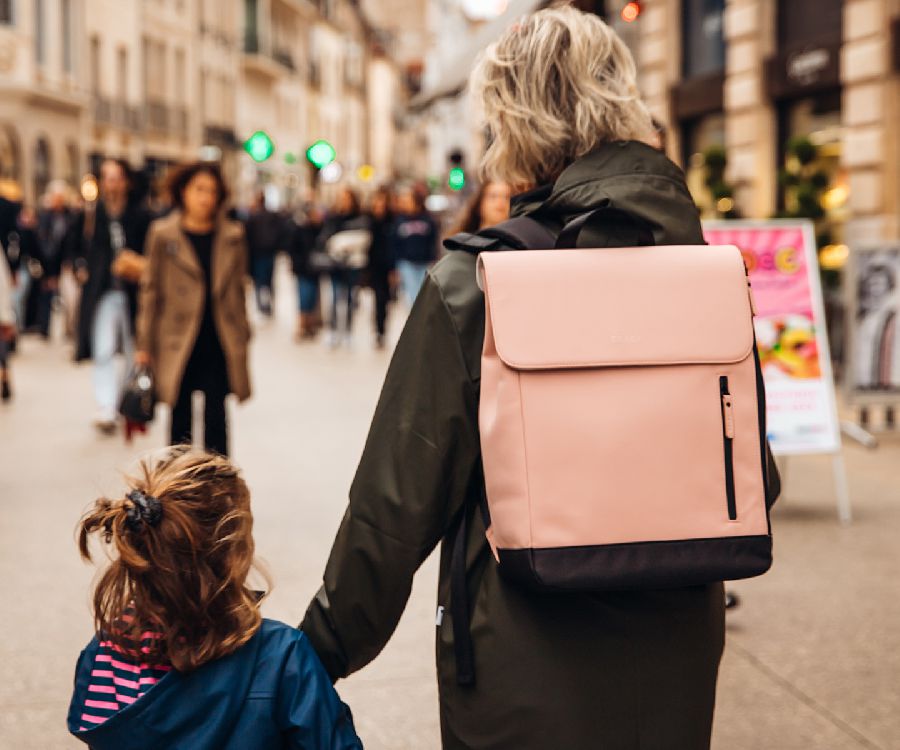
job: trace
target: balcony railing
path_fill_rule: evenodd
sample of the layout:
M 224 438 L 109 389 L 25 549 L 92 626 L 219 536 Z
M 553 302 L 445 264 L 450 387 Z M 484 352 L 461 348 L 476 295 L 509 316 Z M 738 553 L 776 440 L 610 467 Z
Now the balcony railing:
M 291 53 L 284 49 L 275 49 L 272 53 L 272 59 L 292 71 L 296 71 L 296 65 L 293 57 Z
M 113 108 L 111 100 L 96 94 L 93 99 L 93 117 L 95 122 L 99 124 L 113 125 Z
M 170 124 L 170 111 L 168 106 L 160 102 L 151 102 L 145 103 L 144 112 L 144 120 L 148 131 L 159 133 L 165 133 L 169 130 Z

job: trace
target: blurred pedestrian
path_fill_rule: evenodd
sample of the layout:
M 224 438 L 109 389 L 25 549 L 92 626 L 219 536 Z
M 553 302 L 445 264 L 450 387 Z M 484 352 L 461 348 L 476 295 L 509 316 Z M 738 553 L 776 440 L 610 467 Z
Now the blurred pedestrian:
M 38 233 L 41 274 L 39 282 L 40 292 L 37 315 L 37 329 L 43 338 L 48 339 L 54 302 L 59 292 L 63 263 L 68 260 L 73 251 L 72 243 L 75 215 L 68 205 L 68 185 L 63 181 L 54 181 L 49 185 L 45 199 L 45 207 L 38 215 Z
M 538 594 L 504 580 L 486 537 L 488 521 L 479 510 L 485 491 L 480 463 L 479 400 L 486 305 L 476 280 L 477 237 L 470 252 L 450 252 L 428 274 L 394 354 L 320 589 L 311 602 L 302 625 L 334 680 L 362 668 L 379 654 L 393 633 L 405 607 L 416 571 L 442 541 L 436 639 L 442 739 L 445 750 L 545 750 L 549 748 L 672 748 L 696 750 L 709 747 L 718 668 L 724 642 L 724 604 L 722 583 L 671 590 Z M 492 130 L 482 167 L 490 179 L 512 184 L 521 192 L 513 199 L 512 216 L 530 216 L 555 236 L 568 221 L 608 205 L 611 213 L 584 229 L 582 247 L 640 246 L 648 231 L 659 245 L 700 244 L 704 241 L 697 212 L 680 169 L 644 141 L 653 135 L 649 113 L 639 98 L 634 61 L 624 42 L 596 15 L 561 6 L 527 16 L 486 50 L 472 80 Z M 524 466 L 506 466 L 507 480 L 520 482 Z M 579 336 L 578 319 L 560 335 Z
M 371 222 L 369 217 L 362 213 L 360 199 L 357 193 L 349 187 L 343 187 L 338 194 L 333 213 L 327 218 L 317 241 L 318 248 L 324 251 L 331 260 L 333 267 L 330 273 L 332 284 L 332 306 L 330 318 L 330 345 L 336 348 L 342 341 L 348 345 L 351 340 L 353 314 L 356 300 L 355 295 L 362 271 L 368 264 L 368 256 L 372 241 Z M 341 312 L 344 308 L 343 333 L 341 335 Z
M 37 318 L 41 276 L 40 251 L 37 227 L 37 214 L 28 204 L 21 204 L 15 222 L 13 230 L 8 236 L 8 258 L 15 259 L 12 265 L 17 270 L 14 279 L 15 286 L 14 305 L 16 310 L 18 331 L 22 333 L 35 330 Z
M 133 339 L 138 285 L 144 266 L 144 243 L 150 216 L 141 206 L 134 190 L 134 174 L 127 161 L 120 159 L 105 159 L 100 168 L 99 201 L 88 206 L 75 224 L 75 261 L 76 277 L 82 285 L 77 341 L 76 360 L 94 359 L 94 388 L 97 411 L 93 422 L 102 432 L 109 433 L 115 429 L 119 399 L 125 374 L 117 371 L 116 354 L 121 351 L 127 363 L 133 358 Z
M 242 401 L 251 395 L 248 367 L 248 348 L 250 333 L 245 301 L 245 286 L 248 250 L 242 224 L 223 217 L 229 193 L 218 165 L 197 161 L 172 172 L 169 187 L 175 211 L 152 223 L 147 243 L 148 263 L 141 287 L 136 364 L 151 367 L 155 377 L 157 398 L 172 407 L 170 437 L 173 444 L 193 442 L 192 395 L 197 390 L 204 394 L 204 443 L 207 449 L 228 456 L 229 446 L 225 398 L 232 392 Z
M 320 270 L 314 265 L 313 256 L 317 237 L 321 231 L 323 223 L 322 213 L 316 205 L 310 202 L 295 216 L 289 246 L 293 274 L 297 281 L 299 314 L 296 337 L 297 341 L 307 341 L 315 338 L 322 325 L 320 299 Z
M 249 489 L 234 466 L 219 456 L 174 450 L 156 463 L 145 462 L 122 499 L 99 499 L 79 524 L 78 543 L 83 560 L 92 560 L 91 537 L 107 546 L 112 560 L 94 588 L 94 637 L 79 656 L 67 723 L 70 733 L 96 750 L 179 748 L 230 750 L 362 750 L 349 709 L 342 703 L 306 638 L 296 629 L 261 616 L 260 603 L 266 594 L 252 591 L 247 580 L 255 562 Z
M 0 255 L 0 400 L 7 403 L 12 397 L 9 357 L 10 353 L 10 345 L 15 336 L 16 326 L 16 319 L 13 301 L 13 285 L 12 276 L 6 259 L 5 250 Z
M 400 192 L 397 203 L 399 214 L 394 224 L 392 241 L 396 260 L 396 265 L 408 303 L 412 305 L 424 281 L 427 271 L 436 258 L 438 250 L 438 226 L 425 207 L 423 193 L 411 186 Z
M 393 200 L 391 188 L 382 185 L 372 196 L 370 210 L 372 239 L 367 270 L 367 276 L 375 296 L 375 314 L 376 348 L 383 348 L 385 344 L 387 310 L 392 294 L 392 288 L 396 286 L 396 270 L 395 249 L 393 245 L 393 225 L 394 219 L 391 209 Z
M 286 227 L 283 218 L 276 212 L 268 209 L 264 192 L 260 191 L 256 196 L 246 222 L 246 235 L 250 254 L 251 270 L 258 309 L 264 316 L 271 316 L 273 312 L 273 280 L 275 261 L 278 252 L 284 244 Z
M 486 227 L 496 226 L 509 218 L 511 193 L 511 187 L 507 183 L 498 181 L 485 181 L 464 209 L 462 217 L 453 234 L 457 234 L 463 232 L 473 234 Z

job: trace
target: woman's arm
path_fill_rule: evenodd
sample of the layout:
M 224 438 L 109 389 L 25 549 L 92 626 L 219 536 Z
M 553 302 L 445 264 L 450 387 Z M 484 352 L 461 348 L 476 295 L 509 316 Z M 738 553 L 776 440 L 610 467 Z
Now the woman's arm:
M 469 378 L 456 328 L 437 285 L 429 275 L 416 301 L 389 368 L 357 473 L 351 487 L 349 503 L 325 570 L 323 586 L 310 604 L 302 626 L 332 678 L 337 679 L 361 668 L 377 656 L 391 636 L 406 605 L 415 572 L 444 535 L 464 502 L 480 450 L 477 422 L 477 385 Z

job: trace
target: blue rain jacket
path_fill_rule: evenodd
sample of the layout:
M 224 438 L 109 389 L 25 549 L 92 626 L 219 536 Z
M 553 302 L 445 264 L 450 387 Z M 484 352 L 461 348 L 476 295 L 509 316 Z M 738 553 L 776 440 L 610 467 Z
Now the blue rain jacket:
M 95 750 L 262 750 L 283 749 L 324 750 L 361 750 L 362 745 L 356 734 L 349 709 L 340 700 L 328 676 L 303 632 L 279 622 L 264 619 L 260 629 L 246 645 L 229 656 L 210 662 L 190 673 L 169 672 L 136 702 L 124 708 L 96 728 L 79 732 L 80 718 L 99 645 L 95 637 L 81 654 L 76 669 L 75 686 L 68 716 L 68 730 Z

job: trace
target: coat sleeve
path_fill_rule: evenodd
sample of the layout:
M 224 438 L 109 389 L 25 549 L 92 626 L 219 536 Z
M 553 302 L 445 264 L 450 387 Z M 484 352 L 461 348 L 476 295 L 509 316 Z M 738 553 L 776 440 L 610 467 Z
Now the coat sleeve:
M 766 451 L 767 473 L 768 485 L 766 489 L 766 500 L 767 508 L 771 509 L 781 493 L 781 484 L 780 475 L 772 453 L 770 444 L 766 440 Z
M 377 656 L 392 635 L 407 602 L 415 572 L 446 533 L 464 502 L 480 450 L 477 426 L 477 385 L 469 377 L 455 324 L 437 285 L 429 274 L 414 305 L 388 371 L 363 454 L 350 491 L 350 499 L 326 567 L 323 585 L 309 606 L 301 627 L 306 632 L 330 675 L 336 679 L 361 668 Z
M 158 309 L 161 299 L 160 289 L 161 267 L 163 260 L 162 251 L 162 243 L 157 240 L 156 227 L 153 223 L 148 231 L 145 246 L 145 251 L 148 261 L 144 270 L 140 285 L 138 311 L 136 325 L 136 347 L 138 351 L 151 353 L 155 352 L 156 323 L 158 319 Z
M 285 739 L 284 747 L 299 750 L 362 750 L 362 745 L 356 733 L 350 709 L 341 701 L 334 688 L 329 677 L 306 638 L 301 636 L 293 642 L 282 672 L 276 707 L 276 717 Z

